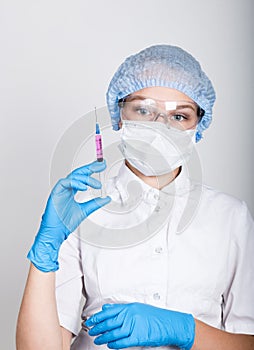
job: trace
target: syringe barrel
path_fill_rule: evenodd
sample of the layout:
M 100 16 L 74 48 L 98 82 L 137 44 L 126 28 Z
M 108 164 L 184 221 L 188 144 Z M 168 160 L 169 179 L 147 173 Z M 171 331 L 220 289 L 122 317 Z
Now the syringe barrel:
M 101 162 L 102 160 L 103 162 L 103 158 L 102 143 L 102 139 L 100 134 L 96 134 L 95 136 L 96 148 L 96 153 L 97 161 Z

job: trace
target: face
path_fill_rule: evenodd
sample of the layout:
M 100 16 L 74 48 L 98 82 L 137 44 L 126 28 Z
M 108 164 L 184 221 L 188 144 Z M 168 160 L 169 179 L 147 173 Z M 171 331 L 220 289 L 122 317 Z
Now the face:
M 146 121 L 153 121 L 165 123 L 169 127 L 185 130 L 194 129 L 199 121 L 198 112 L 198 107 L 196 103 L 186 95 L 179 91 L 174 89 L 163 87 L 149 87 L 135 92 L 126 97 L 120 106 L 121 108 L 121 120 Z

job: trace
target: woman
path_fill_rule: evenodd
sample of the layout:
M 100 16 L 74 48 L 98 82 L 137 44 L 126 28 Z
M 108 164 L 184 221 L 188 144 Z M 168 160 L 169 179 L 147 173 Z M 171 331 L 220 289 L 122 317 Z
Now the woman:
M 186 162 L 190 155 L 195 141 L 200 141 L 204 130 L 210 125 L 215 94 L 212 84 L 195 59 L 180 48 L 167 45 L 155 45 L 127 58 L 114 75 L 107 93 L 107 100 L 114 130 L 121 129 L 121 148 L 125 161 L 116 178 L 110 180 L 107 192 L 110 197 L 93 199 L 82 204 L 74 201 L 76 191 L 85 191 L 88 186 L 99 188 L 101 184 L 90 175 L 105 170 L 105 162 L 95 162 L 74 171 L 65 179 L 59 181 L 50 195 L 38 234 L 28 256 L 32 262 L 17 324 L 17 349 L 24 349 L 95 349 L 97 345 L 112 348 L 141 347 L 160 347 L 203 350 L 214 349 L 254 349 L 254 312 L 252 298 L 254 287 L 252 250 L 254 239 L 253 221 L 244 203 L 189 179 Z M 110 202 L 110 198 L 127 208 L 126 187 L 133 180 L 140 185 L 142 195 L 134 193 L 134 201 L 139 204 L 132 210 L 119 215 L 98 209 Z M 105 245 L 114 229 L 121 235 L 119 246 L 109 250 Z M 100 224 L 102 228 L 99 233 L 89 231 L 89 214 L 92 221 Z M 125 230 L 131 221 L 131 228 L 140 228 L 133 235 Z M 81 304 L 83 323 L 79 331 Z M 98 244 L 89 244 L 88 236 Z M 76 336 L 71 347 L 72 335 Z

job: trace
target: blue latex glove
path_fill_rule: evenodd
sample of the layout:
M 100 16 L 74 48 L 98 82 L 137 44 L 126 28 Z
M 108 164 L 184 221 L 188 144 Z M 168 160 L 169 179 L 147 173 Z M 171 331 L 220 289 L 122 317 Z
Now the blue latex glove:
M 167 346 L 176 346 L 182 349 L 190 350 L 194 342 L 195 334 L 195 322 L 192 315 L 159 308 L 150 305 L 139 303 L 132 303 L 130 304 L 107 304 L 103 305 L 102 310 L 89 318 L 84 324 L 88 327 L 94 327 L 89 330 L 89 335 L 96 336 L 94 343 L 98 345 L 105 344 L 110 348 L 115 349 L 144 346 L 152 347 Z
M 79 203 L 75 201 L 74 197 L 77 191 L 85 191 L 88 186 L 97 189 L 101 188 L 101 183 L 96 179 L 90 176 L 94 173 L 102 172 L 106 167 L 105 161 L 101 162 L 96 161 L 92 163 L 76 169 L 65 178 L 58 181 L 51 193 L 47 202 L 46 208 L 42 218 L 41 224 L 33 245 L 27 256 L 30 261 L 40 270 L 44 272 L 55 271 L 58 269 L 58 254 L 60 247 L 63 242 L 80 224 L 83 220 L 93 212 L 111 201 L 110 197 L 100 198 L 95 198 L 84 203 Z

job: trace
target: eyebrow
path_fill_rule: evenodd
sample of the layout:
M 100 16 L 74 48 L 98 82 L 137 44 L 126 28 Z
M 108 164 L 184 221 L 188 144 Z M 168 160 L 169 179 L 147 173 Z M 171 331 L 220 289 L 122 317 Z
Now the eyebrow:
M 124 98 L 123 99 L 124 101 L 129 102 L 136 100 L 140 100 L 151 99 L 151 98 L 139 95 L 129 95 Z
M 124 97 L 124 101 L 129 102 L 131 102 L 137 100 L 147 100 L 145 99 L 154 100 L 156 103 L 156 99 L 151 98 L 151 97 L 139 95 L 128 95 L 125 99 Z M 174 110 L 183 109 L 191 109 L 195 112 L 196 112 L 196 108 L 198 108 L 198 107 L 195 102 L 191 102 L 191 101 L 187 104 L 181 104 L 177 106 Z M 179 103 L 184 102 L 182 103 L 186 103 L 186 101 L 179 101 Z M 162 102 L 166 102 L 168 101 L 162 101 Z M 172 102 L 176 102 L 178 101 L 173 101 Z M 171 101 L 169 101 L 167 102 L 171 102 Z
M 197 108 L 197 104 L 196 106 L 194 102 L 193 104 L 191 103 L 188 105 L 178 105 L 176 109 L 176 110 L 181 109 L 191 109 L 195 112 L 196 112 L 195 105 Z M 180 100 L 179 102 L 181 102 Z

